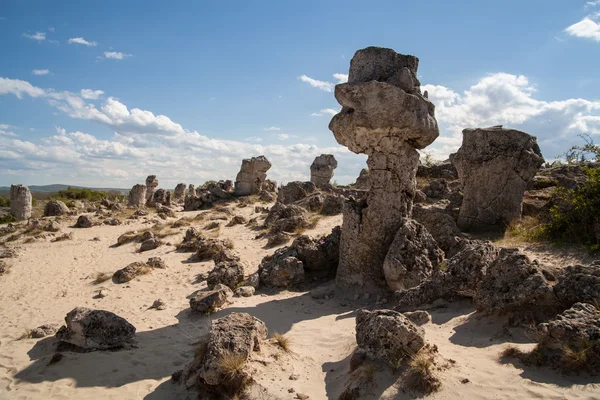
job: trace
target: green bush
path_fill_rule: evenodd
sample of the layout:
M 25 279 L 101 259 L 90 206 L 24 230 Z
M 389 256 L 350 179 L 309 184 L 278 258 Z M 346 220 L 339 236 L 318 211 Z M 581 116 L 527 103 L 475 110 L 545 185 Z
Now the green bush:
M 70 200 L 81 200 L 96 201 L 100 201 L 104 198 L 108 198 L 115 197 L 110 194 L 106 192 L 100 191 L 95 191 L 90 189 L 84 188 L 76 188 L 68 187 L 67 189 L 58 191 L 55 195 L 52 196 L 53 199 Z
M 16 217 L 9 213 L 0 218 L 0 224 L 4 224 L 14 222 L 18 221 L 14 218 Z
M 0 197 L 0 207 L 10 207 L 10 200 L 11 199 L 7 198 Z

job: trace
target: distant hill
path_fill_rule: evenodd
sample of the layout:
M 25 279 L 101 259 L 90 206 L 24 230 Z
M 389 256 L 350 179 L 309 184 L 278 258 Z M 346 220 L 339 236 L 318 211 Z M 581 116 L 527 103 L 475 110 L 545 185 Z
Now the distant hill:
M 28 186 L 28 187 L 32 193 L 53 193 L 62 190 L 68 189 L 69 187 L 76 188 L 86 188 L 81 186 L 72 185 L 56 184 L 49 185 L 41 185 L 43 186 L 34 185 Z M 89 189 L 97 191 L 117 191 L 123 194 L 127 194 L 129 191 L 129 189 L 114 188 L 88 188 Z M 10 187 L 4 186 L 0 186 L 0 195 L 5 195 L 10 193 Z

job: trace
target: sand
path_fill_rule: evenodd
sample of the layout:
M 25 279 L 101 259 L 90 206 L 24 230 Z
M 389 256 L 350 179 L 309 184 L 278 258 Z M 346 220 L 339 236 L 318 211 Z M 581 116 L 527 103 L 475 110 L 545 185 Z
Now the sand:
M 336 399 L 343 388 L 348 370 L 349 356 L 355 347 L 355 310 L 362 307 L 375 307 L 376 298 L 354 300 L 354 295 L 341 293 L 328 300 L 314 300 L 308 292 L 260 291 L 250 298 L 234 298 L 228 307 L 208 317 L 194 314 L 189 310 L 189 298 L 206 283 L 195 283 L 197 274 L 211 271 L 213 262 L 188 262 L 191 253 L 176 253 L 175 247 L 166 245 L 145 253 L 137 253 L 138 243 L 114 247 L 118 236 L 127 231 L 152 226 L 139 219 L 130 225 L 93 227 L 89 229 L 68 228 L 75 220 L 62 221 L 64 232 L 73 232 L 74 240 L 52 243 L 47 239 L 28 244 L 16 243 L 22 248 L 20 258 L 9 260 L 12 265 L 10 273 L 0 277 L 0 399 L 180 399 L 196 398 L 170 379 L 172 373 L 182 368 L 193 358 L 195 341 L 209 330 L 210 320 L 235 312 L 247 312 L 264 321 L 270 333 L 277 332 L 287 335 L 291 340 L 292 353 L 279 356 L 277 361 L 265 354 L 256 378 L 258 383 L 269 390 L 264 399 L 293 399 L 298 392 L 308 394 L 311 399 Z M 480 316 L 468 300 L 430 309 L 432 321 L 424 326 L 427 341 L 438 346 L 440 355 L 455 362 L 451 368 L 439 373 L 442 389 L 428 397 L 432 399 L 600 399 L 600 378 L 580 376 L 563 376 L 549 369 L 499 363 L 498 354 L 506 344 L 514 343 L 525 349 L 533 347 L 534 341 L 518 328 L 507 329 L 502 318 Z M 49 323 L 63 324 L 65 314 L 77 306 L 109 310 L 125 318 L 137 328 L 137 344 L 135 348 L 118 351 L 82 353 L 65 352 L 62 360 L 55 364 L 47 365 L 54 352 L 55 338 L 17 340 L 25 330 Z M 219 237 L 233 239 L 236 252 L 254 269 L 263 257 L 277 248 L 265 249 L 266 239 L 254 239 L 258 232 L 242 225 L 220 228 Z M 152 256 L 162 257 L 168 267 L 119 285 L 108 281 L 95 286 L 92 282 L 98 272 L 112 273 L 134 261 L 143 261 Z M 414 399 L 418 394 L 403 391 L 401 381 L 386 368 L 377 366 L 368 399 Z M 316 228 L 305 232 L 313 237 L 326 234 L 341 221 L 341 216 L 322 218 Z M 562 260 L 553 249 L 536 249 L 538 255 L 552 261 Z M 238 209 L 231 206 L 234 212 L 249 218 L 255 216 L 252 206 Z M 166 302 L 167 308 L 161 311 L 148 308 L 158 298 Z M 182 234 L 164 239 L 174 245 L 181 240 Z M 93 298 L 101 287 L 108 295 L 103 298 Z M 576 255 L 569 255 L 569 261 L 577 261 Z M 289 379 L 292 374 L 298 375 L 297 381 Z M 193 216 L 198 212 L 177 215 Z M 206 222 L 195 225 L 202 229 Z

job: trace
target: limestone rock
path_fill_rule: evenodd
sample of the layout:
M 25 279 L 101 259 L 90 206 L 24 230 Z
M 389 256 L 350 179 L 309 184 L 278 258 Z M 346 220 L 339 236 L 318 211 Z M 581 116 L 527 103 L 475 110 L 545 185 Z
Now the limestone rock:
M 464 129 L 462 147 L 450 159 L 456 168 L 463 187 L 464 196 L 457 225 L 462 229 L 484 229 L 492 226 L 506 224 L 521 217 L 523 196 L 526 187 L 544 161 L 535 137 L 520 131 L 500 127 Z
M 11 185 L 10 194 L 10 202 L 11 200 L 10 210 L 11 214 L 18 220 L 26 220 L 30 218 L 32 210 L 32 197 L 29 188 L 25 186 L 21 185 Z
M 295 256 L 302 262 L 305 269 L 309 271 L 314 275 L 323 277 L 335 274 L 339 261 L 339 246 L 341 234 L 341 228 L 337 225 L 329 235 L 316 239 L 303 235 L 295 239 L 290 248 L 295 252 Z
M 234 295 L 240 297 L 250 297 L 254 295 L 256 289 L 252 286 L 243 286 L 238 288 L 234 291 Z
M 143 252 L 155 249 L 159 247 L 162 243 L 163 242 L 159 239 L 154 237 L 151 237 L 147 239 L 142 241 L 139 251 Z
M 363 309 L 358 311 L 356 319 L 356 339 L 358 346 L 367 356 L 373 360 L 381 360 L 391 365 L 398 365 L 399 361 L 416 353 L 425 345 L 424 336 L 424 331 L 402 314 L 391 310 L 380 310 L 370 311 Z
M 360 172 L 359 176 L 356 180 L 355 184 L 353 186 L 357 188 L 358 189 L 368 190 L 370 186 L 369 179 L 369 170 L 365 168 L 363 168 Z
M 264 257 L 259 267 L 259 275 L 261 284 L 270 287 L 276 287 L 285 288 L 303 283 L 305 278 L 303 263 L 297 258 L 286 254 L 287 248 L 277 250 L 273 255 Z
M 69 213 L 69 209 L 64 202 L 57 200 L 51 200 L 46 203 L 44 210 L 44 217 L 55 216 L 59 216 L 64 215 Z
M 151 203 L 155 192 L 157 187 L 158 187 L 158 180 L 156 176 L 157 175 L 149 175 L 146 179 L 145 183 L 146 189 L 146 202 Z
M 235 290 L 244 280 L 244 265 L 238 261 L 223 261 L 215 265 L 214 269 L 209 274 L 207 280 L 207 285 L 209 289 L 213 289 L 218 284 L 222 284 L 229 287 L 231 290 Z
M 438 247 L 436 242 L 423 225 L 411 219 L 404 218 L 390 246 L 383 264 L 383 269 L 386 281 L 391 290 L 402 290 L 416 286 L 422 281 L 429 277 L 438 270 L 444 255 L 441 249 Z
M 159 257 L 151 257 L 147 260 L 146 264 L 150 267 L 152 268 L 165 269 L 167 268 L 166 263 Z
M 184 198 L 185 197 L 186 185 L 185 183 L 181 183 L 177 184 L 174 190 L 174 197 L 175 201 L 182 201 Z
M 138 208 L 143 207 L 146 203 L 146 197 L 147 189 L 146 185 L 137 184 L 132 187 L 129 193 L 128 200 L 128 206 Z
M 588 266 L 577 265 L 566 267 L 562 272 L 562 276 L 558 283 L 554 286 L 554 292 L 560 301 L 567 307 L 577 302 L 587 302 L 600 301 L 600 265 L 594 263 Z
M 288 183 L 284 185 L 279 189 L 277 197 L 277 201 L 283 204 L 290 204 L 298 201 L 303 199 L 316 191 L 317 188 L 314 182 L 308 182 L 294 181 Z
M 445 197 L 450 194 L 450 189 L 448 183 L 445 179 L 441 178 L 442 179 L 436 179 L 431 181 L 428 186 L 422 189 L 423 193 L 429 198 L 434 199 L 441 199 Z
M 456 252 L 461 242 L 460 240 L 463 236 L 452 217 L 442 210 L 424 205 L 416 205 L 413 210 L 413 218 L 418 222 L 423 225 L 436 241 L 438 245 L 445 253 L 448 258 L 453 256 Z
M 64 342 L 80 347 L 87 350 L 103 350 L 121 347 L 133 340 L 136 328 L 123 318 L 111 312 L 103 310 L 94 310 L 83 307 L 77 307 L 67 314 L 65 318 L 66 326 L 61 327 L 56 334 L 58 340 Z
M 427 323 L 431 321 L 431 317 L 429 313 L 426 311 L 422 310 L 419 310 L 415 311 L 402 313 L 406 317 L 416 325 L 419 326 Z
M 343 207 L 345 200 L 345 198 L 341 196 L 332 194 L 325 195 L 323 205 L 321 209 L 321 214 L 330 216 L 339 214 L 343 211 Z
M 145 274 L 149 272 L 150 268 L 146 263 L 140 262 L 134 262 L 121 269 L 116 271 L 113 275 L 113 281 L 119 284 L 128 282 L 138 276 Z
M 84 215 L 80 215 L 82 216 L 79 216 L 76 223 L 74 227 L 77 228 L 91 228 L 93 225 L 93 221 L 91 217 Z
M 262 185 L 265 180 L 267 175 L 267 171 L 271 168 L 271 164 L 267 158 L 261 155 L 261 156 L 243 160 L 240 171 L 237 175 L 235 185 L 235 194 L 239 196 L 245 195 L 258 194 L 262 188 Z
M 316 157 L 312 164 L 310 168 L 311 174 L 311 182 L 315 184 L 318 187 L 323 187 L 329 184 L 331 179 L 338 164 L 334 156 L 330 154 L 321 154 L 320 156 Z
M 167 190 L 163 189 L 159 189 L 154 192 L 151 203 L 152 206 L 156 206 L 160 205 L 169 207 L 171 204 L 171 192 Z
M 201 291 L 196 294 L 197 295 L 190 300 L 190 308 L 193 310 L 204 314 L 213 312 L 224 305 L 227 301 L 229 296 L 230 289 L 218 288 L 217 290 L 216 288 L 213 290 L 205 291 Z

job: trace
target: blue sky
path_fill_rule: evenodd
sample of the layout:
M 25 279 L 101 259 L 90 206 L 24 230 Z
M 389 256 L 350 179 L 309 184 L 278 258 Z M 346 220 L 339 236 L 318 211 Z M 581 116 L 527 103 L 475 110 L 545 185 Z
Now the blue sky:
M 600 134 L 600 1 L 553 0 L 487 1 L 378 1 L 376 5 L 360 1 L 161 2 L 147 1 L 56 1 L 0 1 L 0 148 L 0 185 L 65 183 L 93 186 L 127 187 L 143 181 L 147 174 L 157 174 L 161 186 L 172 187 L 178 182 L 199 184 L 208 179 L 234 179 L 242 158 L 264 154 L 274 163 L 269 175 L 280 182 L 308 178 L 311 160 L 322 152 L 334 153 L 340 162 L 334 179 L 342 183 L 352 182 L 365 165 L 363 155 L 355 155 L 338 145 L 327 127 L 332 114 L 339 110 L 331 88 L 348 73 L 349 61 L 356 50 L 373 44 L 420 57 L 419 78 L 435 104 L 442 135 L 428 150 L 435 158 L 444 158 L 460 146 L 460 131 L 467 127 L 505 124 L 537 136 L 546 159 L 555 158 L 584 134 Z

